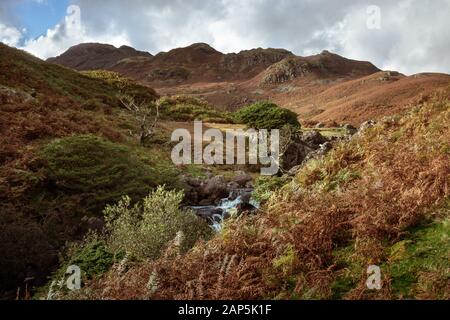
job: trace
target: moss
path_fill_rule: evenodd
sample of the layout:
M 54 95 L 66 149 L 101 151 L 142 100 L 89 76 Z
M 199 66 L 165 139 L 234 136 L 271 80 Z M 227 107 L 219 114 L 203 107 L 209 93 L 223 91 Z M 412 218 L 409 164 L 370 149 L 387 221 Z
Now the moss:
M 37 188 L 35 196 L 35 205 L 42 209 L 73 202 L 73 209 L 84 212 L 84 214 L 100 214 L 106 204 L 116 202 L 125 194 L 130 195 L 133 199 L 137 200 L 145 196 L 153 188 L 162 184 L 174 186 L 177 182 L 177 171 L 160 158 L 153 159 L 152 154 L 148 155 L 123 145 L 111 142 L 92 135 L 80 135 L 62 139 L 57 139 L 44 146 L 40 153 L 43 161 L 44 182 Z
M 363 272 L 363 264 L 361 260 L 356 259 L 355 247 L 354 243 L 347 246 L 335 249 L 333 252 L 334 263 L 335 263 L 337 270 L 335 279 L 331 285 L 331 298 L 335 300 L 339 300 L 345 298 L 346 294 L 356 287 L 360 279 L 360 276 Z
M 419 292 L 421 288 L 430 286 L 427 281 L 438 278 L 442 280 L 447 283 L 447 289 L 443 288 L 442 291 L 437 292 L 436 298 L 444 298 L 444 294 L 449 295 L 448 288 L 450 281 L 450 220 L 446 220 L 442 222 L 420 227 L 410 231 L 411 235 L 407 238 L 391 246 L 389 250 L 390 255 L 388 265 L 392 279 L 391 283 L 393 292 L 398 298 L 414 298 Z M 433 274 L 438 277 L 432 277 Z

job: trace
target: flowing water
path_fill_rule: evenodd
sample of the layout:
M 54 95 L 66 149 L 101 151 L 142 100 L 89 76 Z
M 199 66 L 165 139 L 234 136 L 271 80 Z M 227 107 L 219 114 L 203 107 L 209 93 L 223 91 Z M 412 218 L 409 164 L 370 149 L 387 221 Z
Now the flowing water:
M 191 206 L 192 209 L 196 211 L 199 216 L 206 218 L 210 222 L 211 226 L 215 231 L 219 232 L 222 228 L 223 223 L 226 218 L 233 216 L 237 214 L 237 206 L 241 203 L 244 196 L 251 193 L 253 191 L 250 189 L 238 189 L 231 192 L 229 197 L 221 200 L 218 205 L 204 206 Z M 252 197 L 249 203 L 258 209 L 260 204 L 255 200 Z

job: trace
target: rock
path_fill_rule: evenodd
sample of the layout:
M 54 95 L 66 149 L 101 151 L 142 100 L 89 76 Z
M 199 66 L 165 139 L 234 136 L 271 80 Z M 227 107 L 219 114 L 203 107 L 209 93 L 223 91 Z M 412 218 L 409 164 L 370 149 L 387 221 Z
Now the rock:
M 210 179 L 214 177 L 214 174 L 210 171 L 209 170 L 205 172 L 205 175 L 207 179 Z
M 358 134 L 370 128 L 371 128 L 376 125 L 377 122 L 373 120 L 369 120 L 361 124 L 360 128 L 359 126 Z
M 356 134 L 358 130 L 355 127 L 350 124 L 346 124 L 342 127 L 347 131 L 348 134 L 352 135 Z
M 306 132 L 302 135 L 301 140 L 306 143 L 312 148 L 314 149 L 318 149 L 321 145 L 329 141 L 326 137 L 324 137 L 320 132 L 313 130 L 315 131 L 310 131 Z
M 208 180 L 207 181 L 204 186 L 202 192 L 201 192 L 205 199 L 206 198 L 212 200 L 212 202 L 216 202 L 219 201 L 224 198 L 228 197 L 229 193 L 228 191 L 227 184 L 224 177 L 220 175 L 219 176 L 215 176 Z
M 212 200 L 208 198 L 209 199 L 203 199 L 198 202 L 198 205 L 201 206 L 209 206 L 214 204 L 214 200 L 213 202 Z
M 240 188 L 240 185 L 236 182 L 233 181 L 227 184 L 227 186 L 228 190 L 231 191 L 235 190 Z
M 252 181 L 253 179 L 250 175 L 244 172 L 240 174 L 233 179 L 233 181 L 241 187 L 245 187 L 247 183 Z
M 291 177 L 296 175 L 298 172 L 303 166 L 304 165 L 298 165 L 292 168 L 288 171 L 287 176 L 291 176 Z
M 255 214 L 258 210 L 256 207 L 249 203 L 245 203 L 241 202 L 243 203 L 238 204 L 236 208 L 237 210 L 237 214 L 240 215 L 246 215 Z
M 250 203 L 251 199 L 252 196 L 250 192 L 246 193 L 245 193 L 241 195 L 241 203 L 247 204 Z
M 321 128 L 325 128 L 325 124 L 321 122 L 317 123 L 315 126 L 315 128 L 320 129 Z
M 302 163 L 309 153 L 314 151 L 311 147 L 304 142 L 300 140 L 291 142 L 286 149 L 280 157 L 280 161 L 282 170 L 287 171 L 296 166 Z
M 187 184 L 190 186 L 195 187 L 200 187 L 202 183 L 200 180 L 192 177 L 184 177 L 182 180 Z
M 193 209 L 196 211 L 197 215 L 205 219 L 212 221 L 213 217 L 217 215 L 223 216 L 224 212 L 222 209 L 214 207 L 215 206 L 204 206 L 204 207 L 196 209 Z
M 327 142 L 323 144 L 322 144 L 319 149 L 316 150 L 307 155 L 307 156 L 304 160 L 301 167 L 306 164 L 306 163 L 312 159 L 317 159 L 321 158 L 327 154 L 332 148 L 333 146 L 331 142 Z
M 246 183 L 245 188 L 252 189 L 254 188 L 254 185 L 252 181 L 250 181 Z
M 0 85 L 0 99 L 2 104 L 17 103 L 25 103 L 32 102 L 36 100 L 33 96 L 33 95 L 19 89 L 15 89 Z

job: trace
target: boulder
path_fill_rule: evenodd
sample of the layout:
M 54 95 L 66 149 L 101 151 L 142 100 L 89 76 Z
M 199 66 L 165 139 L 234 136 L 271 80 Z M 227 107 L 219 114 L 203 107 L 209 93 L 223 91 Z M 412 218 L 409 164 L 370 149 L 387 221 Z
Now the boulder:
M 353 135 L 357 133 L 358 129 L 356 129 L 353 125 L 349 124 L 345 124 L 343 127 L 347 132 L 349 135 Z
M 307 156 L 304 160 L 302 165 L 304 165 L 309 161 L 312 159 L 319 159 L 326 155 L 332 148 L 333 146 L 331 142 L 327 142 L 318 147 L 320 148 L 316 150 L 307 155 Z
M 307 144 L 312 148 L 314 149 L 318 149 L 321 145 L 329 141 L 326 137 L 324 137 L 320 132 L 313 130 L 315 131 L 309 131 L 302 134 L 301 140 Z
M 228 197 L 229 193 L 228 191 L 227 184 L 224 177 L 220 175 L 211 178 L 211 179 L 207 180 L 202 189 L 203 189 L 201 193 L 204 197 L 205 198 L 210 200 L 214 203 L 221 200 L 222 199 Z
M 235 183 L 241 187 L 245 187 L 247 183 L 252 181 L 253 179 L 250 175 L 244 172 L 234 178 L 233 181 Z
M 287 171 L 296 166 L 302 163 L 309 153 L 310 153 L 314 150 L 310 146 L 301 140 L 297 140 L 290 143 L 284 151 L 280 157 L 280 161 L 282 170 Z
M 224 211 L 222 209 L 214 207 L 215 206 L 205 206 L 201 208 L 194 209 L 195 212 L 196 210 L 197 215 L 207 220 L 208 221 L 214 221 L 214 217 L 218 216 L 222 216 L 224 215 Z
M 377 122 L 373 120 L 369 120 L 361 124 L 360 128 L 359 126 L 358 134 L 359 134 L 364 131 L 375 126 Z
M 255 214 L 258 210 L 256 207 L 249 203 L 245 203 L 241 202 L 243 203 L 239 203 L 236 208 L 237 212 L 237 215 L 248 215 Z

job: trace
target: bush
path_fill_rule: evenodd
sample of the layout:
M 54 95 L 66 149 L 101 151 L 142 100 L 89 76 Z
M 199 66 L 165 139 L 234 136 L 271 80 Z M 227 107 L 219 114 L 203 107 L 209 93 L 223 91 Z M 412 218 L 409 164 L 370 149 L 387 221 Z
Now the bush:
M 130 198 L 126 196 L 115 205 L 107 206 L 104 212 L 107 232 L 109 236 L 109 245 L 112 251 L 118 253 L 123 252 L 136 259 L 157 259 L 175 237 L 177 244 L 181 253 L 187 252 L 195 244 L 198 239 L 206 239 L 212 234 L 212 230 L 207 223 L 192 212 L 179 209 L 184 196 L 182 192 L 168 191 L 163 187 L 159 187 L 139 204 L 131 206 Z
M 82 247 L 77 250 L 70 260 L 67 266 L 72 265 L 76 265 L 80 267 L 83 276 L 87 278 L 87 279 L 91 279 L 95 276 L 100 275 L 108 271 L 114 262 L 114 255 L 110 252 L 109 252 L 105 242 L 99 239 L 95 239 L 92 241 L 88 242 Z
M 297 118 L 297 114 L 289 110 L 279 107 L 275 104 L 268 102 L 260 102 L 246 107 L 236 112 L 235 117 L 236 121 L 245 124 L 250 128 L 259 129 L 265 129 L 269 130 L 274 129 L 279 129 L 288 124 L 300 129 L 301 126 Z
M 46 199 L 53 199 L 68 196 L 76 196 L 80 199 L 85 209 L 91 213 L 100 213 L 106 205 L 117 201 L 126 193 L 136 200 L 141 199 L 153 188 L 164 183 L 173 184 L 176 180 L 176 172 L 165 172 L 159 168 L 155 168 L 142 161 L 136 153 L 128 147 L 108 141 L 92 135 L 81 135 L 62 139 L 57 139 L 45 146 L 41 153 L 44 160 L 44 171 L 46 178 L 47 188 L 43 190 L 46 194 L 40 196 Z

